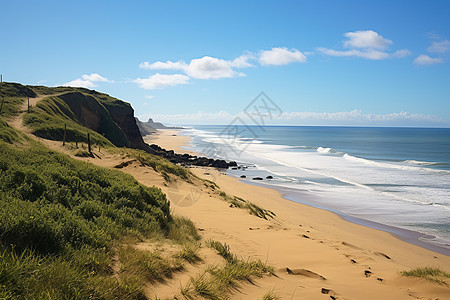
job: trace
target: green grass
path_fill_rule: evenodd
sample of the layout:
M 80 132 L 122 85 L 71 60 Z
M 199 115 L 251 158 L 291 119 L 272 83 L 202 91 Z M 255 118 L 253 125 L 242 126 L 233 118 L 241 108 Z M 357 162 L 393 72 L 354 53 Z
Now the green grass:
M 403 271 L 401 272 L 402 276 L 423 278 L 429 281 L 448 286 L 448 281 L 450 277 L 450 273 L 443 271 L 438 268 L 426 267 L 422 267 L 424 268 L 418 268 L 408 271 Z
M 263 295 L 262 300 L 280 300 L 281 298 L 280 296 L 276 294 L 273 290 L 270 290 L 270 291 Z
M 276 214 L 269 210 L 264 209 L 257 205 L 253 203 L 236 196 L 230 197 L 232 196 L 228 196 L 225 192 L 221 191 L 220 190 L 219 196 L 220 196 L 226 201 L 232 204 L 236 207 L 247 210 L 251 215 L 254 215 L 260 218 L 262 218 L 268 220 L 269 218 L 272 219 L 276 216 Z
M 192 264 L 193 263 L 201 262 L 202 260 L 198 253 L 200 248 L 200 243 L 189 242 L 184 244 L 183 244 L 181 248 L 174 256 L 175 258 L 183 260 L 188 262 Z
M 5 122 L 1 117 L 0 119 L 0 141 L 2 141 L 11 144 L 15 142 L 20 142 L 24 139 L 23 134 L 17 131 L 13 128 L 9 126 L 7 122 Z
M 80 142 L 87 143 L 87 134 L 90 133 L 91 143 L 104 147 L 108 146 L 112 146 L 112 143 L 104 136 L 79 124 L 76 117 L 67 104 L 63 100 L 58 97 L 53 96 L 44 99 L 40 101 L 32 112 L 24 115 L 24 123 L 32 129 L 34 134 L 40 137 L 47 139 L 59 141 L 63 141 L 64 137 L 64 129 L 66 124 L 66 134 L 65 138 L 67 142 Z
M 142 186 L 131 176 L 118 171 L 96 167 L 90 164 L 75 160 L 44 147 L 36 142 L 30 141 L 26 147 L 21 148 L 4 142 L 0 142 L 0 227 L 0 298 L 86 299 L 90 298 L 107 299 L 145 299 L 141 279 L 131 273 L 124 272 L 119 281 L 112 274 L 112 259 L 115 254 L 115 245 L 128 236 L 136 239 L 158 237 L 169 238 L 178 243 L 198 240 L 199 236 L 194 226 L 188 219 L 172 217 L 168 200 L 159 188 Z M 176 270 L 179 266 L 175 264 L 164 267 L 165 260 L 161 259 L 157 265 L 165 270 Z M 147 274 L 151 273 L 151 264 L 143 265 Z M 157 256 L 152 256 L 153 261 L 158 261 Z M 148 275 L 146 281 L 154 275 Z M 169 273 L 163 271 L 164 277 Z
M 171 278 L 173 273 L 183 270 L 182 262 L 180 259 L 163 257 L 158 251 L 147 251 L 139 250 L 130 245 L 127 245 L 120 247 L 119 254 L 121 265 L 120 273 L 125 276 L 134 276 L 141 279 L 143 285 L 147 282 L 155 283 L 156 282 L 164 282 L 166 279 Z
M 235 255 L 231 253 L 229 245 L 220 243 L 220 242 L 209 239 L 205 242 L 206 246 L 212 249 L 216 250 L 217 253 L 225 259 L 225 261 L 231 264 L 236 263 L 239 261 L 236 255 Z
M 194 299 L 198 296 L 208 299 L 228 299 L 227 293 L 238 289 L 240 283 L 245 282 L 253 283 L 253 278 L 260 278 L 266 275 L 275 275 L 273 267 L 267 265 L 259 260 L 247 260 L 239 259 L 235 254 L 231 253 L 229 246 L 216 241 L 208 240 L 206 243 L 207 246 L 217 251 L 217 253 L 223 257 L 226 263 L 222 266 L 210 266 L 201 274 L 195 277 L 191 277 L 189 282 L 185 286 L 180 288 L 181 294 L 187 299 Z
M 141 150 L 125 148 L 117 148 L 108 150 L 112 153 L 120 154 L 122 157 L 126 157 L 138 160 L 142 165 L 152 167 L 156 171 L 162 173 L 165 179 L 167 180 L 164 173 L 168 174 L 172 174 L 185 180 L 189 182 L 194 176 L 190 171 L 180 166 L 174 164 L 165 158 L 147 153 L 145 151 Z

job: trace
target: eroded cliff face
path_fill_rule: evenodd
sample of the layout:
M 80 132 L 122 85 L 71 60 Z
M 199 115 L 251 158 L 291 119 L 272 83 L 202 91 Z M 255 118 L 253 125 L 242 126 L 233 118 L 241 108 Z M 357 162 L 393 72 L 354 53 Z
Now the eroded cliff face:
M 130 147 L 131 143 L 126 132 L 122 128 L 105 105 L 95 97 L 79 92 L 69 92 L 59 96 L 69 107 L 75 116 L 79 124 L 95 131 L 103 135 L 115 145 L 121 147 Z M 118 102 L 116 106 L 128 109 L 126 103 L 121 101 L 122 105 Z M 126 119 L 121 122 L 125 124 L 128 120 Z M 134 121 L 132 116 L 132 121 Z
M 147 150 L 148 146 L 143 140 L 135 119 L 134 115 L 134 111 L 130 104 L 119 100 L 113 102 L 103 103 L 103 104 L 110 114 L 113 120 L 122 130 L 125 134 L 130 144 L 129 147 L 137 149 Z

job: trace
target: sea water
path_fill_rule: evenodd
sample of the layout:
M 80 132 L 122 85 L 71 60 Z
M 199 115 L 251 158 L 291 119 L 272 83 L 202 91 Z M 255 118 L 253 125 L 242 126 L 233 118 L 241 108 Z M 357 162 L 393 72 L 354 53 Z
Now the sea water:
M 239 177 L 245 175 L 245 180 L 254 183 L 253 177 L 274 176 L 262 182 L 282 191 L 288 199 L 337 212 L 350 216 L 423 233 L 428 241 L 450 249 L 450 129 L 430 128 L 378 128 L 291 126 L 242 126 L 236 130 L 226 126 L 195 126 L 182 132 L 192 138 L 191 150 L 212 157 L 235 161 L 248 168 L 228 171 L 230 175 Z

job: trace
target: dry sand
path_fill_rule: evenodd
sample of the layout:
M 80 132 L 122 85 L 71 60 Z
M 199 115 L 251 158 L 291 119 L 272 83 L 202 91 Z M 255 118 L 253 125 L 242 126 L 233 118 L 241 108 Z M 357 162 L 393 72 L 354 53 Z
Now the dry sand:
M 199 177 L 215 181 L 227 194 L 241 197 L 275 213 L 275 220 L 265 220 L 249 214 L 244 210 L 229 206 L 218 194 L 199 181 L 191 184 L 178 180 L 168 184 L 151 168 L 134 163 L 120 170 L 132 175 L 143 184 L 160 187 L 168 196 L 174 213 L 188 217 L 195 223 L 204 239 L 210 238 L 229 244 L 233 252 L 245 258 L 256 258 L 267 262 L 277 270 L 277 276 L 266 277 L 242 285 L 231 295 L 231 299 L 261 299 L 262 295 L 272 290 L 283 299 L 450 299 L 450 287 L 417 278 L 407 278 L 400 275 L 399 271 L 426 266 L 439 267 L 445 271 L 450 272 L 450 257 L 401 241 L 388 233 L 348 222 L 333 213 L 286 200 L 275 190 L 246 184 L 210 168 L 190 168 Z M 186 270 L 163 284 L 146 286 L 146 291 L 151 298 L 166 299 L 179 295 L 179 288 L 188 282 L 190 276 L 195 276 L 209 264 L 217 264 L 218 258 L 210 249 L 202 248 L 201 253 L 204 263 L 188 266 Z M 158 134 L 145 139 L 150 143 L 156 143 L 164 148 L 186 153 L 181 147 L 189 142 L 189 137 L 180 136 L 178 130 L 160 130 Z M 111 168 L 127 159 L 119 154 L 97 153 L 100 158 L 75 158 Z M 57 142 L 38 139 L 49 147 L 73 156 L 73 151 Z M 21 115 L 9 122 L 16 128 L 24 130 Z M 25 130 L 30 137 L 37 138 Z

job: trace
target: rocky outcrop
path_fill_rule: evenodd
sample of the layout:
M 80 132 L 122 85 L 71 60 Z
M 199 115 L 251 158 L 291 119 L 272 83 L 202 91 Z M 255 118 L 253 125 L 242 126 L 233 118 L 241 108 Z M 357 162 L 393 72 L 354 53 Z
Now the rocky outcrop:
M 225 161 L 226 160 L 215 159 L 204 157 L 199 157 L 188 154 L 178 154 L 171 150 L 166 150 L 155 144 L 148 145 L 152 152 L 148 151 L 149 153 L 164 157 L 173 163 L 183 165 L 190 165 L 210 167 L 223 168 L 227 168 L 232 167 L 237 165 L 237 163 L 233 161 L 229 162 Z

